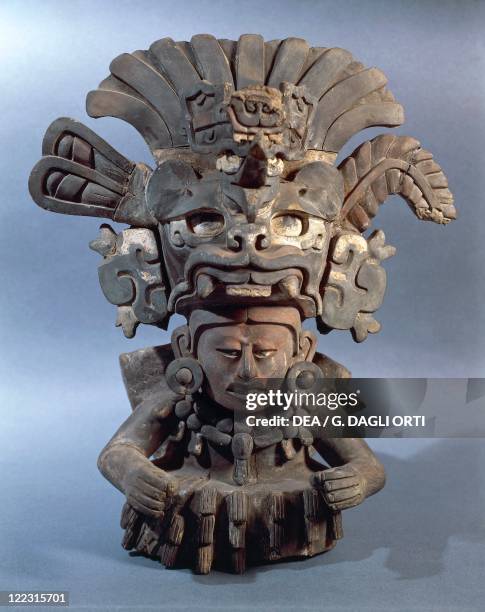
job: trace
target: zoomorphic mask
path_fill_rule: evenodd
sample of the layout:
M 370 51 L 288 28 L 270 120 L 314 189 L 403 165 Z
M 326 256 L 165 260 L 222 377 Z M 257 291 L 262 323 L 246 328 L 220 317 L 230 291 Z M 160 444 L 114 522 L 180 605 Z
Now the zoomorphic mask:
M 119 56 L 110 64 L 111 75 L 87 96 L 87 111 L 92 117 L 113 116 L 129 122 L 140 132 L 153 153 L 156 169 L 129 161 L 86 127 L 70 119 L 59 119 L 48 128 L 43 145 L 43 157 L 31 172 L 30 189 L 35 202 L 53 212 L 102 217 L 131 226 L 117 234 L 105 224 L 92 247 L 104 257 L 99 269 L 100 282 L 107 299 L 118 307 L 118 321 L 127 336 L 133 336 L 139 323 L 165 326 L 171 313 L 233 305 L 293 305 L 303 318 L 316 317 L 321 330 L 350 329 L 358 342 L 380 328 L 372 315 L 382 302 L 387 277 L 380 262 L 393 254 L 381 231 L 364 236 L 379 208 L 390 194 L 403 195 L 418 218 L 446 224 L 457 216 L 445 176 L 433 158 L 415 139 L 387 134 L 364 143 L 336 168 L 336 155 L 349 138 L 368 126 L 398 126 L 404 121 L 402 109 L 386 86 L 386 77 L 376 68 L 367 69 L 343 49 L 310 48 L 304 40 L 293 38 L 265 43 L 260 36 L 247 35 L 234 42 L 199 34 L 188 43 L 162 39 L 152 44 L 149 49 Z

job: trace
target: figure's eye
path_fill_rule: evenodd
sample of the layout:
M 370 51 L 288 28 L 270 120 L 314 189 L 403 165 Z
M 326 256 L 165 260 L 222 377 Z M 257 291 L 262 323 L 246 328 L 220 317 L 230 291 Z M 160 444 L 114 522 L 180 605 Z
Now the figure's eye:
M 300 216 L 292 214 L 284 214 L 276 216 L 271 220 L 272 231 L 281 236 L 290 237 L 297 237 L 301 235 L 305 232 L 305 220 Z
M 255 349 L 253 353 L 256 358 L 260 359 L 264 359 L 272 356 L 276 351 L 276 349 Z
M 224 218 L 222 215 L 216 212 L 206 211 L 202 211 L 191 214 L 187 219 L 188 226 L 193 233 L 199 236 L 206 237 L 217 236 L 224 228 L 225 223 Z
M 227 357 L 233 359 L 240 357 L 240 350 L 236 349 L 228 348 L 218 348 L 217 351 L 221 353 Z

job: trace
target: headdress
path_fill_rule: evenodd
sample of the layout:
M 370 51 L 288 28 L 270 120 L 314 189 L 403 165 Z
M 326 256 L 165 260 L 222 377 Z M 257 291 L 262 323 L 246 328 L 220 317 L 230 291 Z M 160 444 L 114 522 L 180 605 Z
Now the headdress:
M 404 121 L 403 110 L 386 86 L 387 79 L 379 69 L 365 67 L 344 49 L 310 47 L 304 40 L 296 38 L 266 42 L 258 35 L 244 35 L 236 42 L 201 34 L 184 43 L 167 38 L 154 42 L 148 50 L 119 55 L 110 65 L 111 74 L 87 97 L 87 111 L 92 117 L 115 116 L 133 125 L 145 139 L 155 159 L 155 169 L 129 161 L 81 123 L 60 118 L 51 125 L 44 138 L 43 157 L 33 169 L 29 185 L 34 200 L 45 209 L 66 214 L 98 216 L 131 226 L 117 234 L 109 225 L 102 225 L 100 237 L 90 245 L 104 257 L 98 273 L 105 297 L 118 307 L 118 323 L 131 338 L 140 322 L 165 327 L 172 312 L 189 314 L 192 310 L 246 305 L 294 305 L 302 318 L 316 317 L 320 330 L 349 329 L 358 342 L 380 329 L 372 315 L 382 302 L 387 277 L 380 262 L 394 253 L 380 230 L 363 236 L 388 195 L 401 194 L 419 219 L 445 224 L 457 216 L 445 175 L 433 158 L 414 138 L 385 134 L 365 142 L 336 168 L 336 155 L 353 135 L 370 126 L 396 127 Z

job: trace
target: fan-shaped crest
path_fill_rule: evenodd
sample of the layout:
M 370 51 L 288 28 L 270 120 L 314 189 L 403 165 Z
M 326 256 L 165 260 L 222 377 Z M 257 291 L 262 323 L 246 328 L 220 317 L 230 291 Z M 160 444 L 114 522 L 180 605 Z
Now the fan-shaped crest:
M 90 92 L 87 99 L 87 111 L 92 117 L 113 116 L 127 121 L 140 132 L 156 158 L 161 149 L 189 147 L 184 109 L 184 98 L 203 81 L 216 86 L 226 84 L 234 90 L 263 85 L 277 89 L 284 83 L 305 87 L 309 95 L 317 101 L 305 147 L 336 155 L 348 139 L 361 130 L 371 126 L 398 126 L 404 121 L 403 110 L 386 87 L 387 78 L 377 68 L 367 68 L 344 49 L 311 47 L 303 39 L 295 38 L 265 42 L 260 35 L 242 35 L 238 41 L 219 40 L 209 34 L 195 35 L 190 42 L 175 42 L 168 37 L 153 43 L 148 50 L 122 54 L 113 60 L 110 66 L 111 75 L 102 82 L 97 90 Z

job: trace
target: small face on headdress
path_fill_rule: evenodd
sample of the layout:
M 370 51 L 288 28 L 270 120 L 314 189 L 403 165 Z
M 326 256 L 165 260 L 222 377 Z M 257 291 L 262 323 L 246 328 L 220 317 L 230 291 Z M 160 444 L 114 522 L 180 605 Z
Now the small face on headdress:
M 302 159 L 305 155 L 313 116 L 318 101 L 310 94 L 306 87 L 284 82 L 277 88 L 260 85 L 253 85 L 235 91 L 230 83 L 212 84 L 206 81 L 201 81 L 184 97 L 185 117 L 187 124 L 187 132 L 192 150 L 201 153 L 229 153 L 243 157 L 247 156 L 250 149 L 256 142 L 266 158 Z

